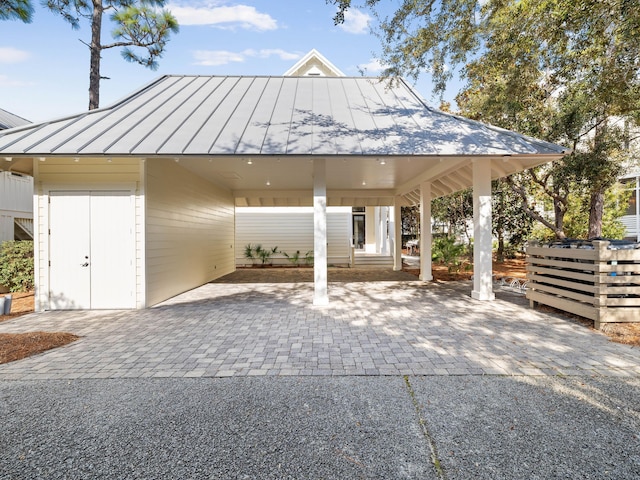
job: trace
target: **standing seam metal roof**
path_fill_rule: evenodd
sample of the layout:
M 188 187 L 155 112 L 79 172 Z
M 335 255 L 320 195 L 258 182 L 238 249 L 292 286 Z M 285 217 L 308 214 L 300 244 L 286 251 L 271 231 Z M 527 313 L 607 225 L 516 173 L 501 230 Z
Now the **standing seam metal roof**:
M 377 78 L 359 77 L 292 77 L 164 76 L 108 107 L 27 127 L 19 127 L 0 133 L 0 155 L 134 155 L 138 156 L 223 155 L 477 155 L 558 154 L 566 150 L 562 147 L 432 109 L 402 80 L 390 84 Z

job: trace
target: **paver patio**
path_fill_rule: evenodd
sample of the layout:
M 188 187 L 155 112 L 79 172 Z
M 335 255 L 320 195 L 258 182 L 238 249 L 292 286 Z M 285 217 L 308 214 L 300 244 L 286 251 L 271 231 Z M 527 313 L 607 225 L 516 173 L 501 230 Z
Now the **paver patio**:
M 470 298 L 470 282 L 422 283 L 402 272 L 372 273 L 330 272 L 329 307 L 312 307 L 313 285 L 293 276 L 288 283 L 241 283 L 279 273 L 271 271 L 240 270 L 218 282 L 208 284 L 149 309 L 133 311 L 55 311 L 33 314 L 0 324 L 0 332 L 67 331 L 83 337 L 73 344 L 16 362 L 0 366 L 0 379 L 51 379 L 153 377 L 196 377 L 326 375 L 571 375 L 640 376 L 640 349 L 611 342 L 606 336 L 574 322 L 560 314 L 531 310 L 522 295 L 497 289 L 495 302 L 479 302 Z M 383 281 L 361 281 L 373 277 Z M 347 281 L 339 276 L 349 274 Z

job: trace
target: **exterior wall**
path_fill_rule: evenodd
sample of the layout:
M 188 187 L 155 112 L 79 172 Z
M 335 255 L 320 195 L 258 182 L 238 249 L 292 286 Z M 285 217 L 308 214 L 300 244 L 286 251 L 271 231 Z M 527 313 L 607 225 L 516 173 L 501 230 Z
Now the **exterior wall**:
M 640 171 L 636 171 L 624 177 L 623 181 L 627 181 L 632 187 L 628 189 L 631 191 L 630 208 L 632 211 L 635 207 L 635 214 L 624 215 L 620 220 L 626 228 L 625 238 L 626 238 L 640 242 Z
M 244 257 L 244 248 L 247 244 L 260 245 L 265 248 L 278 247 L 278 251 L 284 251 L 290 255 L 299 250 L 303 258 L 306 251 L 313 251 L 314 243 L 313 207 L 238 207 L 236 211 L 236 265 L 250 265 L 251 261 Z M 351 245 L 351 207 L 327 207 L 328 261 L 329 265 L 348 265 L 350 261 Z M 272 256 L 273 264 L 290 264 L 284 256 L 279 254 Z M 300 264 L 305 264 L 302 258 Z
M 17 174 L 6 171 L 0 171 L 0 242 L 10 240 L 14 240 L 14 221 L 16 218 L 25 219 L 33 219 L 33 178 L 26 175 Z
M 59 190 L 129 190 L 134 197 L 136 209 L 143 200 L 140 194 L 140 159 L 114 159 L 110 162 L 103 158 L 97 159 L 82 159 L 76 162 L 71 158 L 48 158 L 45 162 L 34 161 L 34 210 L 36 221 L 34 222 L 35 276 L 36 291 L 35 300 L 35 307 L 38 312 L 49 308 L 49 234 L 49 192 Z M 136 240 L 136 271 L 138 277 L 144 270 L 144 245 Z M 136 306 L 140 308 L 144 307 L 144 291 L 138 283 L 136 294 Z
M 147 281 L 146 304 L 150 306 L 234 271 L 234 200 L 231 193 L 205 181 L 168 159 L 148 159 L 145 164 L 146 230 L 146 277 Z

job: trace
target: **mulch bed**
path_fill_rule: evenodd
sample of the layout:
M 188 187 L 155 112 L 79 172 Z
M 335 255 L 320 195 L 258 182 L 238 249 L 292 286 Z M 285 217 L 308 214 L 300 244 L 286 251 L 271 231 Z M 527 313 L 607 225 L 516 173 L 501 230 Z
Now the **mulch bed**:
M 38 331 L 24 333 L 12 334 L 4 333 L 0 334 L 0 364 L 11 362 L 17 360 L 58 347 L 69 344 L 81 337 L 69 333 L 63 332 L 44 332 Z

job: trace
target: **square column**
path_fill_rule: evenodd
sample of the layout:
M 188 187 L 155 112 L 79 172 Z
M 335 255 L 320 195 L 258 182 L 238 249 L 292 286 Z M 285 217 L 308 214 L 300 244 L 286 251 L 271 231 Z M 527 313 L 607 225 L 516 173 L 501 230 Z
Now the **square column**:
M 432 244 L 431 217 L 431 182 L 423 182 L 420 186 L 420 243 L 419 247 L 420 255 L 420 280 L 425 281 L 433 281 L 431 252 Z
M 402 270 L 402 229 L 401 206 L 400 197 L 396 196 L 394 200 L 394 205 L 391 209 L 391 220 L 390 224 L 391 240 L 390 248 L 394 259 L 394 265 L 393 270 L 398 271 Z
M 326 208 L 327 204 L 326 187 L 326 159 L 313 159 L 313 182 L 314 198 L 313 202 L 314 214 L 314 295 L 313 304 L 322 306 L 329 304 L 328 295 L 327 264 L 327 219 Z
M 472 164 L 473 172 L 473 199 L 474 221 L 474 266 L 472 298 L 479 300 L 494 300 L 495 296 L 492 287 L 492 208 L 491 185 L 491 160 L 487 158 L 475 159 Z

